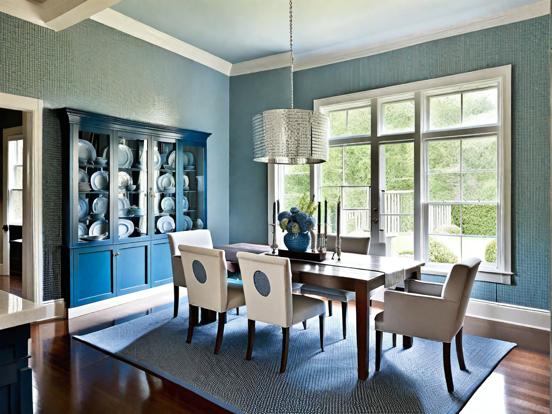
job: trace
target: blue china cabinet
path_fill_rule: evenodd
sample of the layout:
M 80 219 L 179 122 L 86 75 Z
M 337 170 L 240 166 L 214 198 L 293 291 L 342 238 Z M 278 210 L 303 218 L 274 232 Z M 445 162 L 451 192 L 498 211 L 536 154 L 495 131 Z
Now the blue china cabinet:
M 209 133 L 151 124 L 65 108 L 60 111 L 64 139 L 63 238 L 63 287 L 65 299 L 71 308 L 172 282 L 171 261 L 167 233 L 207 227 L 206 180 L 206 143 Z

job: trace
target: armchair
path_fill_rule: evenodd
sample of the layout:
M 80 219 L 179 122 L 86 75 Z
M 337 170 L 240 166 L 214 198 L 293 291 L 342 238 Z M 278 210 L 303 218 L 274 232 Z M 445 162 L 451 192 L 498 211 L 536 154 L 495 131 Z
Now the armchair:
M 480 262 L 478 258 L 471 258 L 454 265 L 447 277 L 443 285 L 415 280 L 407 281 L 407 292 L 388 290 L 384 291 L 384 311 L 376 315 L 375 325 L 376 329 L 376 371 L 379 371 L 381 362 L 382 332 L 419 337 L 443 343 L 443 358 L 445 377 L 448 391 L 453 393 L 454 389 L 450 361 L 450 344 L 455 337 L 458 361 L 461 369 L 466 370 L 462 346 L 462 339 L 463 323 L 470 295 Z

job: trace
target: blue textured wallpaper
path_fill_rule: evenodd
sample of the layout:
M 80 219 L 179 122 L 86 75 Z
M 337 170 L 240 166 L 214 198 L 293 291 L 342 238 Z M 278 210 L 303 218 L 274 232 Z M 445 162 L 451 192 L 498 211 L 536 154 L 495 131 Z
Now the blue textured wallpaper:
M 368 57 L 296 72 L 294 85 L 296 107 L 311 108 L 315 99 L 509 64 L 513 66 L 512 139 L 512 242 L 513 269 L 516 274 L 515 287 L 479 282 L 474 290 L 474 296 L 484 299 L 544 309 L 549 307 L 550 230 L 548 189 L 550 164 L 549 151 L 549 70 L 548 61 L 549 17 L 539 18 L 448 38 Z M 266 241 L 266 228 L 251 230 L 251 226 L 234 234 L 234 225 L 245 224 L 252 213 L 251 206 L 255 206 L 255 220 L 266 220 L 266 190 L 261 188 L 261 184 L 266 182 L 266 171 L 251 161 L 251 115 L 269 107 L 276 109 L 278 102 L 262 99 L 267 94 L 273 99 L 287 93 L 286 78 L 278 75 L 279 70 L 231 78 L 231 92 L 230 133 L 231 147 L 244 151 L 249 150 L 249 159 L 243 154 L 236 160 L 231 156 L 231 193 L 239 194 L 239 204 L 230 203 L 231 240 Z M 265 94 L 257 93 L 261 84 Z M 279 105 L 287 103 L 282 97 Z
M 64 31 L 58 33 L 0 13 L 0 92 L 42 98 L 46 108 L 71 107 L 137 120 L 211 132 L 212 136 L 208 140 L 208 221 L 216 243 L 223 243 L 228 241 L 229 193 L 228 173 L 229 129 L 229 78 L 224 75 L 187 59 L 92 21 L 88 20 Z M 60 297 L 61 193 L 61 145 L 59 124 L 51 109 L 45 109 L 44 116 L 43 154 L 44 158 L 44 233 L 45 237 L 44 274 L 44 294 L 46 299 Z

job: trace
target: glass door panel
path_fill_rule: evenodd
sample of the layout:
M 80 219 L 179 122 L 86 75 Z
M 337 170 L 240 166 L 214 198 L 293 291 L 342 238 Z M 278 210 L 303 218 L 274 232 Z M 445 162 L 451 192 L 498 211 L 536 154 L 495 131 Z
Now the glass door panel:
M 205 163 L 205 155 L 203 147 L 193 146 L 184 146 L 182 154 L 183 176 L 183 189 L 182 200 L 183 230 L 201 229 L 206 226 L 206 208 L 205 201 L 206 189 L 204 165 Z
M 117 228 L 119 240 L 123 239 L 140 237 L 148 235 L 148 141 L 146 137 L 138 138 L 119 134 L 117 138 L 117 207 L 118 217 Z
M 176 143 L 169 141 L 153 140 L 153 185 L 152 189 L 153 193 L 154 229 L 154 234 L 164 234 L 176 231 Z
M 80 130 L 77 150 L 78 154 L 78 197 L 76 214 L 78 219 L 77 236 L 78 243 L 85 243 L 112 238 L 109 233 L 110 225 L 110 174 L 109 167 L 110 133 L 89 132 Z

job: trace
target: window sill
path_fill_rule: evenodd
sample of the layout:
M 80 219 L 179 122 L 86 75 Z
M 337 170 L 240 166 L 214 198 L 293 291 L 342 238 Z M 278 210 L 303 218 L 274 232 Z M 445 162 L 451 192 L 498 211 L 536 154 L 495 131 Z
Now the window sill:
M 480 269 L 477 274 L 476 281 L 486 282 L 509 285 L 513 285 L 513 278 L 514 274 L 512 272 L 492 270 L 488 269 Z M 433 264 L 426 266 L 422 267 L 421 271 L 423 275 L 424 274 L 444 276 L 448 275 L 452 265 L 437 265 Z

